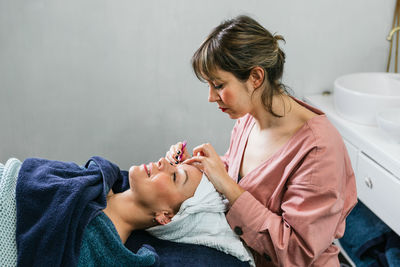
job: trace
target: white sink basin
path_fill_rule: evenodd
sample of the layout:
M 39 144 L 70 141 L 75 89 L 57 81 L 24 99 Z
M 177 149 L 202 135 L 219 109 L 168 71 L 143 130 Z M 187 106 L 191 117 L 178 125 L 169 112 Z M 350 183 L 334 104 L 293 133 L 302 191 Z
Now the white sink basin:
M 334 102 L 336 111 L 344 118 L 357 123 L 376 126 L 376 114 L 385 109 L 392 107 L 400 107 L 400 74 L 388 73 L 355 73 L 338 77 L 334 83 Z
M 377 114 L 377 122 L 380 129 L 393 141 L 397 143 L 400 143 L 400 107 L 398 108 L 394 108 L 386 109 L 382 111 Z

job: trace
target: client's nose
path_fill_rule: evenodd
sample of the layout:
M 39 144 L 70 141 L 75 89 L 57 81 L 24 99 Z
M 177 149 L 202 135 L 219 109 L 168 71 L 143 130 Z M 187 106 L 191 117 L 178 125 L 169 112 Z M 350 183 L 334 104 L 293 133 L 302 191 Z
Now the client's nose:
M 159 170 L 162 171 L 167 171 L 171 169 L 171 171 L 174 167 L 170 165 L 168 161 L 164 158 L 160 158 L 157 164 Z

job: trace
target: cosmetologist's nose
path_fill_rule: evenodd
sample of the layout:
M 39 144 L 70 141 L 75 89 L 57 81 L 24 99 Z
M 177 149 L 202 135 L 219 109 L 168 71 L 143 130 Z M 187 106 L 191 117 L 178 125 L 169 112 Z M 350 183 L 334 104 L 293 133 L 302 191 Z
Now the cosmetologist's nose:
M 208 101 L 211 102 L 216 102 L 218 98 L 218 95 L 213 88 L 212 89 L 210 85 L 209 92 Z

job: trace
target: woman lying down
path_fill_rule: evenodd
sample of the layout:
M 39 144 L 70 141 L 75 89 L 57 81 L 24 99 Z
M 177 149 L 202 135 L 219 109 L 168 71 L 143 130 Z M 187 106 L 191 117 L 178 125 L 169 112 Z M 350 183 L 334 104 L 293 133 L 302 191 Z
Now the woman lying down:
M 237 236 L 230 228 L 225 218 L 226 204 L 205 176 L 195 167 L 184 164 L 172 166 L 163 158 L 157 162 L 139 166 L 132 166 L 128 172 L 122 171 L 114 164 L 100 157 L 93 157 L 83 166 L 68 162 L 53 161 L 36 158 L 27 159 L 22 163 L 15 159 L 11 159 L 4 165 L 0 164 L 0 196 L 3 206 L 0 210 L 1 233 L 0 244 L 2 252 L 1 266 L 153 266 L 183 264 L 182 258 L 196 251 L 191 257 L 198 266 L 220 263 L 231 266 L 254 266 L 253 258 Z M 134 249 L 135 230 L 145 229 L 163 244 L 164 240 L 175 241 L 163 246 L 173 247 L 176 242 L 188 244 L 189 248 L 181 247 L 175 251 L 162 254 L 149 245 L 145 244 L 138 249 Z

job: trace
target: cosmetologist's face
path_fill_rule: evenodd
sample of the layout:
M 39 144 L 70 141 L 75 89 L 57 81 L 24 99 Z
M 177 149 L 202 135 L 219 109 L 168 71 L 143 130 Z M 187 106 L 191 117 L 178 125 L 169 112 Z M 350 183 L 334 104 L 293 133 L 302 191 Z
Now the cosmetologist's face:
M 154 211 L 161 210 L 167 207 L 173 207 L 180 206 L 183 201 L 193 196 L 196 189 L 201 179 L 202 174 L 196 167 L 185 164 L 181 164 L 177 166 L 172 166 L 165 158 L 161 158 L 158 162 L 153 162 L 146 165 L 132 166 L 129 171 L 129 180 L 131 189 L 136 195 L 141 204 Z
M 209 93 L 208 102 L 215 102 L 218 104 L 218 108 L 223 112 L 228 114 L 232 119 L 236 119 L 241 117 L 245 115 L 251 111 L 252 104 L 251 97 L 251 92 L 248 87 L 249 86 L 248 82 L 242 82 L 235 77 L 232 73 L 221 70 L 217 70 L 215 74 L 217 78 L 213 80 L 208 81 L 209 87 Z

